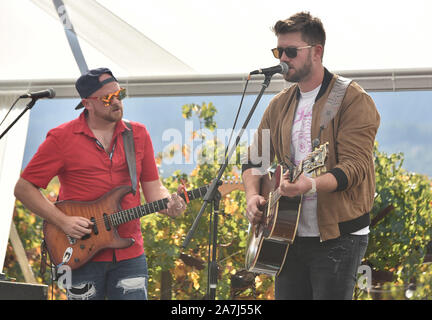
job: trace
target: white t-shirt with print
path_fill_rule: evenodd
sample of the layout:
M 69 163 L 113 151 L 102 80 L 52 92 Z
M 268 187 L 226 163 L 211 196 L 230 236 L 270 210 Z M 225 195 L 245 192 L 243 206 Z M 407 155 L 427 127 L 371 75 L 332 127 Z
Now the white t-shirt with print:
M 300 98 L 294 119 L 292 130 L 292 138 L 291 143 L 292 157 L 291 161 L 297 166 L 308 154 L 312 152 L 311 136 L 312 116 L 313 107 L 316 98 L 321 87 L 321 85 L 311 91 L 307 92 L 300 92 Z M 316 193 L 311 195 L 304 195 L 303 198 L 297 233 L 298 236 L 308 237 L 315 236 L 319 236 L 319 232 L 317 218 L 317 197 Z M 310 176 L 310 174 L 305 175 Z

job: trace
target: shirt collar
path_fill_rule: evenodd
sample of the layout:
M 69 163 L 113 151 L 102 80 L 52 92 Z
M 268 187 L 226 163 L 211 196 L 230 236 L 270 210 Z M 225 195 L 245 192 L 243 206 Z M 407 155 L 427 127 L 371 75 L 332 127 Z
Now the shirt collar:
M 80 115 L 77 120 L 75 124 L 74 131 L 74 133 L 79 134 L 84 134 L 94 138 L 94 134 L 93 133 L 90 129 L 86 120 L 86 118 L 85 109 Z M 126 130 L 130 130 L 125 124 L 123 120 L 116 122 L 116 125 L 113 136 L 114 137 Z

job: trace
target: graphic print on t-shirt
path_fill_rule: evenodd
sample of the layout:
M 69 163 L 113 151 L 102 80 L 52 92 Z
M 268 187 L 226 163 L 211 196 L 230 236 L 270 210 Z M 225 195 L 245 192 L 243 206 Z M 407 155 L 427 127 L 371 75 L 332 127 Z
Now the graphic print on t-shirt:
M 291 148 L 293 156 L 291 160 L 296 166 L 310 153 L 312 152 L 311 135 L 312 115 L 314 102 L 321 86 L 320 86 L 313 90 L 305 93 L 301 92 L 301 97 L 296 112 L 292 129 L 292 135 Z M 299 220 L 298 233 L 299 236 L 319 236 L 319 231 L 318 227 L 316 210 L 317 206 L 317 197 L 316 193 L 311 195 L 304 195 L 303 198 L 301 212 Z

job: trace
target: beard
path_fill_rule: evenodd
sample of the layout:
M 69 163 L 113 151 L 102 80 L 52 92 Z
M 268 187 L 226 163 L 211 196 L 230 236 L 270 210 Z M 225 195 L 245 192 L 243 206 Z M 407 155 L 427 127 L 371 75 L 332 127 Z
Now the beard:
M 309 50 L 309 53 L 307 57 L 307 59 L 303 66 L 298 69 L 291 75 L 288 74 L 288 73 L 284 75 L 284 79 L 289 82 L 293 82 L 297 83 L 303 81 L 308 78 L 311 73 L 312 69 L 312 64 L 311 53 Z
M 108 113 L 95 111 L 95 115 L 100 118 L 108 122 L 116 122 L 120 121 L 123 117 L 123 108 L 124 107 L 120 106 L 113 105 L 108 108 L 110 108 Z

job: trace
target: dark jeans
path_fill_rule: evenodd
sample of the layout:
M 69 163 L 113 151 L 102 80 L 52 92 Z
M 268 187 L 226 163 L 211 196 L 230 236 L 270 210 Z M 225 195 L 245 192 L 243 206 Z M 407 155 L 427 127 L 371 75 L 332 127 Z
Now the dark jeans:
M 101 300 L 105 299 L 120 300 L 147 300 L 148 270 L 145 254 L 135 258 L 116 262 L 89 262 L 82 267 L 72 271 L 72 287 L 67 289 L 67 295 L 69 300 Z
M 366 251 L 368 242 L 368 235 L 344 235 L 339 238 L 321 242 L 318 237 L 297 237 L 292 245 L 289 247 L 287 256 L 282 270 L 275 280 L 275 299 L 288 300 L 294 299 L 303 300 L 328 300 L 332 299 L 343 300 L 352 300 L 354 289 L 357 277 L 357 270 Z

